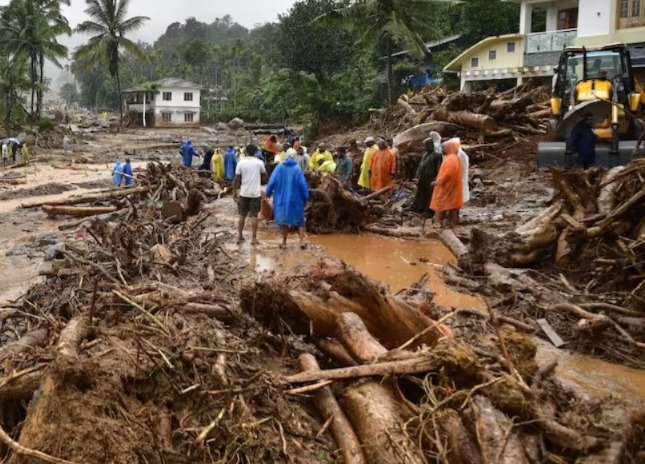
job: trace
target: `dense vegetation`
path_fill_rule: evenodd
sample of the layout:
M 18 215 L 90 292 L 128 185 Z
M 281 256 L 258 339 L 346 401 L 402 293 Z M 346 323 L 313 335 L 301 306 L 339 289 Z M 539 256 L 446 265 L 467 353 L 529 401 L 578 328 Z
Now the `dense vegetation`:
M 460 33 L 461 40 L 433 56 L 435 73 L 465 48 L 487 36 L 517 31 L 519 19 L 518 5 L 497 0 L 470 0 L 459 2 L 440 0 L 300 0 L 276 21 L 247 29 L 228 16 L 206 23 L 193 18 L 169 25 L 165 33 L 153 44 L 135 44 L 125 37 L 144 22 L 146 18 L 126 18 L 128 0 L 87 0 L 89 20 L 79 26 L 78 31 L 92 34 L 88 44 L 75 51 L 70 67 L 77 84 L 67 83 L 60 93 L 68 103 L 77 101 L 84 106 L 118 109 L 119 89 L 167 77 L 179 77 L 196 82 L 204 87 L 203 107 L 212 120 L 227 120 L 233 117 L 270 122 L 306 122 L 314 129 L 321 123 L 349 124 L 362 122 L 369 114 L 369 107 L 381 107 L 401 91 L 401 78 L 411 73 L 422 71 L 429 55 L 423 43 Z M 42 72 L 43 58 L 56 60 L 67 56 L 67 50 L 57 44 L 56 36 L 72 32 L 60 12 L 60 4 L 69 0 L 14 0 L 1 10 L 3 30 L 0 39 L 5 43 L 30 38 L 22 46 L 2 47 L 4 56 L 0 56 L 0 86 L 3 91 L 0 108 L 5 116 L 11 113 L 12 118 L 39 117 L 42 105 L 42 93 L 47 85 Z M 29 8 L 42 12 L 42 20 L 34 24 L 23 23 L 20 12 Z M 388 60 L 390 51 L 409 50 L 404 59 Z

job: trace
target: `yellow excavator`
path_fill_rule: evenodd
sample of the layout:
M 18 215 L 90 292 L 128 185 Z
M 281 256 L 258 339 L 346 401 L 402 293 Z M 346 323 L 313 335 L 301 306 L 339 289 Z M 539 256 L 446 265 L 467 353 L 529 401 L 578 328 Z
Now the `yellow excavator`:
M 550 166 L 569 166 L 574 164 L 574 155 L 569 148 L 567 142 L 568 137 L 573 128 L 587 114 L 592 113 L 596 120 L 595 132 L 599 140 L 596 150 L 596 163 L 610 168 L 627 164 L 631 159 L 641 128 L 632 115 L 639 112 L 642 104 L 642 97 L 637 85 L 628 47 L 622 43 L 595 48 L 585 48 L 571 47 L 564 50 L 560 58 L 551 99 L 552 118 L 549 125 L 549 140 L 538 145 L 538 167 L 544 169 Z

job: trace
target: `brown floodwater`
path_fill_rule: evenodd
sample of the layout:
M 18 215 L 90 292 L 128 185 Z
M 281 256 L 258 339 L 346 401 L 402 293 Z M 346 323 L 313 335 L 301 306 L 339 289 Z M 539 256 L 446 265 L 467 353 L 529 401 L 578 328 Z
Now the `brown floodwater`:
M 479 297 L 460 293 L 448 287 L 436 267 L 457 261 L 447 248 L 439 240 L 405 240 L 373 235 L 327 235 L 308 237 L 309 241 L 328 255 L 342 260 L 368 276 L 389 285 L 391 291 L 396 292 L 420 280 L 427 273 L 430 277 L 428 286 L 436 295 L 433 301 L 440 306 L 469 309 L 485 309 L 484 301 Z M 582 355 L 573 354 L 555 347 L 542 339 L 535 337 L 538 348 L 537 359 L 538 365 L 543 366 L 555 359 L 559 362 L 554 374 L 561 382 L 590 397 L 600 398 L 608 396 L 645 400 L 645 372 Z M 290 238 L 289 248 L 283 252 L 276 252 L 278 237 L 272 232 L 266 230 L 261 233 L 262 244 L 256 249 L 250 251 L 250 265 L 258 271 L 291 272 L 297 273 L 320 260 L 320 252 L 298 250 L 296 237 Z

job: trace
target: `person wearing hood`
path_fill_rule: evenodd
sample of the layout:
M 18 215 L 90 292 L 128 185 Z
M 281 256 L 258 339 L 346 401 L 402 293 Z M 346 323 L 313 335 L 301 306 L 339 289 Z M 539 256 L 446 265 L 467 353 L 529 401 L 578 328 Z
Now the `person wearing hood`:
M 300 167 L 303 173 L 308 173 L 310 169 L 309 165 L 310 161 L 310 156 L 306 152 L 305 147 L 301 146 L 296 149 L 297 153 L 296 161 Z
M 237 164 L 237 157 L 236 152 L 233 146 L 229 146 L 224 155 L 224 179 L 229 182 L 233 181 L 235 177 L 235 171 Z
M 2 163 L 5 164 L 8 160 L 8 155 L 9 151 L 8 146 L 6 142 L 5 141 L 2 145 Z
M 212 167 L 212 163 L 215 152 L 209 145 L 204 145 L 202 148 L 204 154 L 203 161 L 199 168 L 198 167 L 200 177 L 208 178 L 211 177 Z
M 371 191 L 376 192 L 386 188 L 393 188 L 394 184 L 393 177 L 396 172 L 396 158 L 388 146 L 386 140 L 380 139 L 378 145 L 379 150 L 375 152 L 371 159 L 370 171 Z
M 378 147 L 374 138 L 375 137 L 367 137 L 365 140 L 366 149 L 363 155 L 363 161 L 362 159 L 361 170 L 358 185 L 364 189 L 370 190 L 371 188 L 370 173 L 372 157 L 373 157 L 374 153 L 378 151 Z
M 190 168 L 192 167 L 193 157 L 200 157 L 199 153 L 194 147 L 191 140 L 189 138 L 182 146 L 179 152 L 182 158 L 182 161 L 185 167 Z
M 30 157 L 29 150 L 27 143 L 25 142 L 22 146 L 21 151 L 21 155 L 22 163 L 26 165 L 29 165 L 30 161 Z
M 461 146 L 461 142 L 459 139 L 460 145 L 458 155 L 461 164 L 462 170 L 462 180 L 463 198 L 464 204 L 468 203 L 470 200 L 469 175 L 469 169 L 470 165 L 469 160 L 469 156 L 466 154 Z
M 118 157 L 116 158 L 115 164 L 113 168 L 112 175 L 113 183 L 115 187 L 119 187 L 121 185 L 123 178 L 123 165 Z
M 443 220 L 447 214 L 450 227 L 456 226 L 459 220 L 459 211 L 464 205 L 463 197 L 462 178 L 462 166 L 458 155 L 460 147 L 460 143 L 458 139 L 451 139 L 443 145 L 444 156 L 442 164 L 439 171 L 437 179 L 434 183 L 434 188 L 430 208 L 436 213 L 435 220 L 438 225 L 443 226 Z
M 430 137 L 423 142 L 426 150 L 420 163 L 415 177 L 418 179 L 417 188 L 411 210 L 427 217 L 432 217 L 433 212 L 430 208 L 433 190 L 433 184 L 436 180 L 440 168 L 442 163 L 442 155 L 441 136 L 436 132 L 431 132 Z
M 224 164 L 224 158 L 219 148 L 215 150 L 215 152 L 212 161 L 212 165 L 213 179 L 215 182 L 219 182 L 223 180 L 225 167 Z
M 351 189 L 351 183 L 353 171 L 353 164 L 352 160 L 348 154 L 346 147 L 339 147 L 337 151 L 338 159 L 337 167 L 336 172 L 340 179 L 345 189 Z
M 285 249 L 290 228 L 298 228 L 301 249 L 306 249 L 305 236 L 305 205 L 309 198 L 309 189 L 304 174 L 296 161 L 297 151 L 293 149 L 288 149 L 285 161 L 277 166 L 271 175 L 266 191 L 267 198 L 274 197 L 274 222 L 281 227 L 282 235 L 282 243 L 279 248 Z
M 333 155 L 327 149 L 327 145 L 324 143 L 319 143 L 318 148 L 310 158 L 310 169 L 314 171 L 322 171 L 322 166 L 324 165 L 326 169 L 330 169 L 330 165 L 334 163 Z M 332 172 L 336 169 L 334 165 L 334 170 L 330 171 Z M 329 172 L 328 170 L 322 172 Z
M 133 170 L 131 163 L 131 159 L 126 157 L 125 162 L 125 163 L 122 168 L 123 175 L 125 186 L 127 187 L 132 185 L 134 181 Z
M 279 164 L 285 161 L 287 152 L 291 147 L 288 142 L 283 144 L 283 149 L 280 153 L 275 155 L 273 160 L 274 164 Z

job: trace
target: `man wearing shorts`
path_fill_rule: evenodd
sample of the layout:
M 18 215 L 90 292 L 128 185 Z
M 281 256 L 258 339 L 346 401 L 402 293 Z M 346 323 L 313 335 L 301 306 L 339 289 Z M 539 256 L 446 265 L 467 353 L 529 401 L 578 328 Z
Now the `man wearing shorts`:
M 251 218 L 252 230 L 252 245 L 258 244 L 257 236 L 258 224 L 258 215 L 260 211 L 261 203 L 261 184 L 267 180 L 267 172 L 264 163 L 253 155 L 257 152 L 257 147 L 251 144 L 246 147 L 246 155 L 242 157 L 237 165 L 235 173 L 236 174 L 233 186 L 234 190 L 234 198 L 238 198 L 238 211 L 239 215 L 238 228 L 238 238 L 237 243 L 240 244 L 244 242 L 243 232 L 247 216 Z

